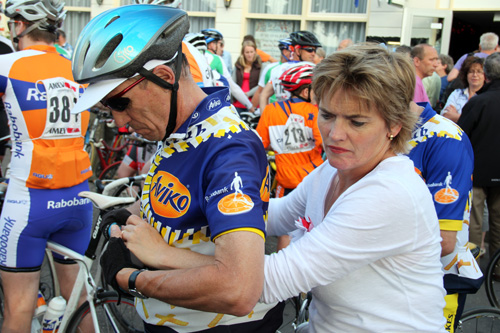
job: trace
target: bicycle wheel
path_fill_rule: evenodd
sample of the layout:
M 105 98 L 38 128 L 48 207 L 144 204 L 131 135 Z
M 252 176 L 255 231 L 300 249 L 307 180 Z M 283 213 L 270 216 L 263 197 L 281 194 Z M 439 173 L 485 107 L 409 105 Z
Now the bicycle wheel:
M 485 281 L 485 288 L 488 300 L 491 306 L 498 308 L 500 308 L 500 250 L 498 250 L 493 256 L 490 261 L 487 268 L 486 272 Z
M 105 168 L 99 176 L 98 178 L 102 180 L 107 179 L 114 179 L 118 169 L 121 163 L 121 161 L 117 161 Z
M 456 331 L 458 333 L 462 332 L 466 333 L 475 332 L 500 332 L 500 309 L 494 308 L 477 308 L 464 313 L 459 321 Z
M 95 300 L 95 305 L 101 332 L 143 332 L 144 330 L 143 322 L 136 312 L 133 300 L 126 298 L 122 298 L 118 305 L 118 297 L 114 296 L 107 296 Z M 79 332 L 83 332 L 78 327 L 85 317 L 91 318 L 89 302 L 87 301 L 76 310 L 70 318 L 66 332 L 70 333 Z M 116 311 L 119 311 L 120 315 L 117 317 L 112 310 L 113 306 Z M 114 292 L 105 292 L 106 295 L 110 295 Z

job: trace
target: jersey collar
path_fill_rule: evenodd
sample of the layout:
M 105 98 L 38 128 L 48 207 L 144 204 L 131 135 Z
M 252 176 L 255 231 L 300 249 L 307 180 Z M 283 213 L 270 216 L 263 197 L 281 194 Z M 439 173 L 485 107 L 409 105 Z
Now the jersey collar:
M 207 87 L 202 89 L 207 95 L 199 104 L 191 115 L 180 127 L 177 131 L 169 136 L 169 139 L 183 139 L 185 138 L 190 127 L 199 123 L 217 113 L 220 109 L 231 106 L 229 88 L 225 87 Z
M 44 52 L 49 53 L 58 53 L 55 47 L 55 46 L 46 45 L 38 44 L 39 45 L 34 45 L 27 47 L 24 49 L 22 50 L 35 50 Z

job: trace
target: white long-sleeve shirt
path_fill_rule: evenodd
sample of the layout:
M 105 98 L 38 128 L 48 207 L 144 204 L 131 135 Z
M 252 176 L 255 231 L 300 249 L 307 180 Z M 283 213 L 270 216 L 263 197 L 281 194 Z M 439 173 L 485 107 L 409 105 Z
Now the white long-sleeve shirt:
M 313 223 L 312 230 L 293 242 L 286 248 L 266 258 L 265 267 L 265 284 L 261 300 L 268 302 L 283 300 L 312 289 L 313 299 L 310 309 L 310 332 L 392 332 L 415 331 L 444 332 L 445 320 L 443 314 L 444 301 L 443 276 L 440 263 L 441 241 L 438 222 L 431 196 L 426 186 L 414 171 L 412 162 L 404 155 L 385 159 L 373 170 L 343 193 L 324 216 L 324 203 L 330 184 L 337 171 L 326 162 L 312 172 L 294 191 L 284 198 L 271 200 L 269 211 L 268 235 L 283 235 L 296 229 L 294 221 L 301 217 Z

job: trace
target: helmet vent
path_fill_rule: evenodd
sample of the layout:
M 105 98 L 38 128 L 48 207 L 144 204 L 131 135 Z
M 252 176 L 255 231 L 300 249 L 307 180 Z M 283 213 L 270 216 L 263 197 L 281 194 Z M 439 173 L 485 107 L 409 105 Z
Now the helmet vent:
M 106 24 L 105 28 L 107 27 L 113 22 L 119 18 L 121 17 L 119 16 L 115 16 Z
M 122 34 L 118 34 L 109 41 L 103 49 L 96 60 L 95 67 L 97 69 L 101 68 L 108 60 L 110 58 L 112 54 L 123 39 L 123 35 Z

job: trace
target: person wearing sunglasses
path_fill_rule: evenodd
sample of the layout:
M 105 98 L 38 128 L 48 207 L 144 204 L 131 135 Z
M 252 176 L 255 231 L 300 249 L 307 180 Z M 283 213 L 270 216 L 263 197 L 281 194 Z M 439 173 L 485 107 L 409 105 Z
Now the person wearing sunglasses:
M 92 220 L 92 206 L 89 200 L 80 198 L 77 193 L 89 190 L 88 179 L 92 174 L 89 157 L 83 148 L 89 117 L 88 112 L 75 115 L 69 114 L 83 88 L 74 81 L 71 69 L 71 61 L 60 55 L 55 48 L 56 31 L 61 25 L 65 16 L 64 3 L 56 0 L 7 0 L 5 7 L 5 15 L 10 18 L 9 25 L 11 36 L 19 52 L 0 55 L 0 93 L 9 120 L 12 145 L 9 183 L 0 221 L 2 240 L 0 247 L 0 271 L 5 299 L 2 332 L 29 332 L 39 286 L 40 271 L 48 239 L 55 241 L 83 255 L 88 245 Z M 78 272 L 78 265 L 59 256 L 54 256 L 62 296 L 68 299 Z
M 80 112 L 100 102 L 109 109 L 118 126 L 127 125 L 146 139 L 160 141 L 144 184 L 141 200 L 131 207 L 109 213 L 101 223 L 117 222 L 123 226 L 112 226 L 107 250 L 102 255 L 101 264 L 107 282 L 120 292 L 125 292 L 136 297 L 136 308 L 144 323 L 145 332 L 275 332 L 282 323 L 283 303 L 263 304 L 258 302 L 263 283 L 265 220 L 269 198 L 269 184 L 267 158 L 260 139 L 239 117 L 231 104 L 228 87 L 200 88 L 191 77 L 185 57 L 180 51 L 181 42 L 190 27 L 186 11 L 162 6 L 144 4 L 111 9 L 93 18 L 80 34 L 75 50 L 73 72 L 77 81 L 89 85 L 73 111 Z M 143 265 L 133 264 L 129 259 L 131 251 Z
M 259 106 L 262 111 L 269 103 L 269 100 L 271 96 L 275 95 L 278 102 L 290 99 L 291 95 L 289 91 L 285 90 L 281 84 L 280 76 L 287 70 L 301 62 L 304 64 L 314 65 L 314 62 L 317 48 L 321 47 L 321 44 L 313 33 L 306 31 L 297 31 L 290 34 L 290 44 L 289 49 L 291 52 L 291 60 L 273 69 L 270 75 L 270 80 L 266 85 L 262 91 L 259 98 Z

